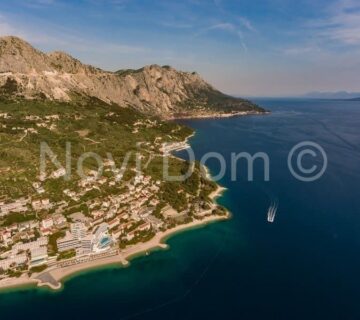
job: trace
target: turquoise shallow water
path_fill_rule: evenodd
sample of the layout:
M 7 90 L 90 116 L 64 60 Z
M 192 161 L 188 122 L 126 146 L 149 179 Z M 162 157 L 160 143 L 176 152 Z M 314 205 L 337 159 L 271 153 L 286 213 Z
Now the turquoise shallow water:
M 197 135 L 190 141 L 198 159 L 208 151 L 218 151 L 229 161 L 231 152 L 267 152 L 270 158 L 270 182 L 263 182 L 261 166 L 255 166 L 255 182 L 247 182 L 243 171 L 236 182 L 231 182 L 229 169 L 221 183 L 229 189 L 219 201 L 233 212 L 233 219 L 180 234 L 168 240 L 170 250 L 153 252 L 150 256 L 135 258 L 128 268 L 107 267 L 101 270 L 85 272 L 66 281 L 64 289 L 58 293 L 43 289 L 19 289 L 0 294 L 0 319 L 19 319 L 25 317 L 32 319 L 61 319 L 65 317 L 95 319 L 110 317 L 117 319 L 196 319 L 200 318 L 273 319 L 359 319 L 360 271 L 360 199 L 359 195 L 360 177 L 359 157 L 360 139 L 360 103 L 353 102 L 302 100 L 259 100 L 258 102 L 272 111 L 271 115 L 226 119 L 183 121 L 197 130 Z M 292 146 L 303 140 L 315 141 L 325 149 L 329 161 L 328 168 L 321 180 L 311 183 L 299 182 L 291 176 L 287 167 L 287 155 Z M 266 211 L 272 199 L 279 199 L 279 209 L 273 224 L 266 223 Z M 219 162 L 210 160 L 207 164 L 214 175 L 219 171 Z

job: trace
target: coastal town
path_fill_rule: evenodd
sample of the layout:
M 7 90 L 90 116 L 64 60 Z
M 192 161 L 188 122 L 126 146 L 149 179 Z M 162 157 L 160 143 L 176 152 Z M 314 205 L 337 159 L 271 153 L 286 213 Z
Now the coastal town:
M 61 185 L 67 172 L 64 168 L 55 168 L 43 176 L 38 174 L 31 184 L 31 191 L 28 195 L 13 199 L 4 193 L 0 198 L 0 288 L 23 283 L 36 283 L 56 288 L 60 286 L 59 280 L 72 269 L 80 269 L 109 262 L 127 263 L 127 257 L 140 252 L 147 252 L 153 247 L 161 247 L 162 238 L 180 229 L 199 225 L 212 221 L 227 218 L 227 211 L 214 203 L 213 199 L 223 191 L 207 177 L 202 177 L 199 167 L 193 174 L 196 178 L 189 178 L 184 185 L 184 189 L 178 188 L 178 184 L 167 184 L 151 171 L 140 172 L 134 167 L 130 167 L 127 179 L 121 179 L 124 173 L 113 172 L 114 161 L 107 159 L 104 163 L 104 174 L 99 176 L 96 170 L 86 169 L 86 177 L 70 181 L 64 188 L 54 193 L 48 186 Z M 161 145 L 161 137 L 156 137 L 152 143 L 144 143 L 146 147 L 143 153 L 149 156 L 146 168 L 153 159 L 164 157 L 173 158 L 181 167 L 184 161 L 172 156 L 172 152 L 187 148 L 187 139 L 173 142 L 165 145 Z M 61 117 L 57 113 L 43 118 L 36 116 L 26 116 L 23 123 L 32 122 L 35 126 L 11 127 L 11 131 L 18 131 L 23 141 L 27 135 L 38 135 L 36 128 L 55 132 Z M 154 126 L 154 121 L 135 121 L 130 128 L 132 134 L 137 134 L 143 128 Z M 87 139 L 86 130 L 78 133 L 81 139 Z M 5 120 L 12 117 L 4 112 L 0 117 Z

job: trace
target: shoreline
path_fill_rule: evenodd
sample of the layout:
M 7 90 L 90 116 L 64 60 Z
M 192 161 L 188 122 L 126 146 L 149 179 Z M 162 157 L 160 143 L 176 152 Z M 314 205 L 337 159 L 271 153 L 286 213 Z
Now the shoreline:
M 0 294 L 7 290 L 17 288 L 26 288 L 27 286 L 34 288 L 46 287 L 57 291 L 63 288 L 63 284 L 66 280 L 83 272 L 104 267 L 113 265 L 119 267 L 126 267 L 130 265 L 130 260 L 140 256 L 147 255 L 151 252 L 158 249 L 165 250 L 170 247 L 165 243 L 169 238 L 187 230 L 203 227 L 211 223 L 227 220 L 231 218 L 230 212 L 226 209 L 226 215 L 221 216 L 219 215 L 208 216 L 202 219 L 198 219 L 186 224 L 179 225 L 175 227 L 158 233 L 151 239 L 144 243 L 139 243 L 129 247 L 115 255 L 95 260 L 88 261 L 65 267 L 50 267 L 42 272 L 31 276 L 23 275 L 18 278 L 6 278 L 0 281 Z M 217 184 L 218 188 L 209 195 L 214 207 L 216 204 L 216 199 L 220 197 L 227 189 Z M 183 147 L 189 146 L 188 140 L 197 133 L 194 132 L 183 141 Z M 206 177 L 211 180 L 211 175 L 209 169 L 203 165 Z M 171 151 L 180 151 L 178 149 Z
M 239 111 L 241 112 L 229 113 L 224 113 L 222 114 L 216 113 L 192 115 L 191 114 L 187 115 L 182 115 L 166 118 L 166 120 L 174 121 L 177 120 L 195 120 L 195 119 L 199 120 L 204 119 L 204 120 L 209 119 L 220 119 L 225 118 L 238 117 L 256 115 L 265 115 L 270 114 L 270 111 L 259 112 L 243 111 Z
M 107 266 L 126 267 L 130 265 L 131 260 L 140 256 L 147 255 L 158 249 L 165 250 L 170 248 L 166 241 L 170 238 L 185 231 L 203 227 L 212 223 L 228 220 L 231 216 L 227 210 L 227 214 L 223 216 L 209 216 L 200 220 L 196 220 L 186 224 L 180 225 L 157 234 L 152 239 L 147 242 L 134 245 L 122 251 L 116 255 L 100 259 L 77 264 L 62 268 L 60 267 L 52 269 L 51 268 L 39 274 L 34 274 L 32 277 L 24 276 L 17 278 L 9 278 L 0 281 L 0 295 L 4 290 L 16 288 L 25 288 L 28 286 L 32 288 L 46 287 L 56 291 L 62 289 L 64 282 L 71 277 L 86 271 L 98 269 Z M 210 196 L 213 201 L 220 196 L 226 189 L 220 186 Z M 44 282 L 38 278 L 43 275 L 49 276 L 54 281 L 48 282 Z

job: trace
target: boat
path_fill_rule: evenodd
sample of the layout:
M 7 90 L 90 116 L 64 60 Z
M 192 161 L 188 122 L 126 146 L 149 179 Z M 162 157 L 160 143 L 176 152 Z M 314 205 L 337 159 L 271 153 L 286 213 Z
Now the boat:
M 269 223 L 273 223 L 275 218 L 276 213 L 278 208 L 278 204 L 276 203 L 272 203 L 269 208 L 267 214 L 267 220 Z

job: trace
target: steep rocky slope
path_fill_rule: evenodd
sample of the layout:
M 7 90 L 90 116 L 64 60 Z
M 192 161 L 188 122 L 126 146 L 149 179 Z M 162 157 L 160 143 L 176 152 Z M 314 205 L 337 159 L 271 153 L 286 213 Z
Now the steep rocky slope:
M 263 113 L 263 109 L 246 100 L 228 96 L 218 91 L 208 84 L 195 72 L 191 73 L 178 71 L 168 66 L 149 65 L 137 70 L 122 70 L 115 72 L 108 72 L 95 67 L 83 64 L 78 60 L 63 52 L 54 52 L 46 54 L 34 48 L 22 39 L 15 37 L 1 37 L 0 42 L 0 94 L 12 97 L 23 97 L 29 99 L 35 98 L 67 101 L 78 100 L 84 97 L 95 97 L 108 103 L 114 103 L 124 107 L 131 107 L 147 114 L 157 115 L 163 118 L 196 117 L 228 116 L 233 114 L 254 113 Z

